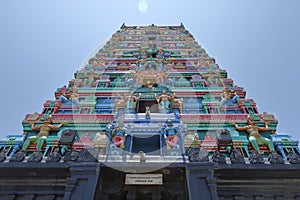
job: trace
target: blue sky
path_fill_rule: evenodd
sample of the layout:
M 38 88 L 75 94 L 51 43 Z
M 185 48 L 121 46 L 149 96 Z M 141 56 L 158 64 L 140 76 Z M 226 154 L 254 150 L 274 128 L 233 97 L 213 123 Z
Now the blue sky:
M 54 90 L 68 83 L 75 71 L 82 67 L 82 63 L 93 49 L 108 40 L 113 33 L 118 30 L 123 22 L 129 25 L 177 25 L 183 22 L 187 29 L 193 34 L 196 39 L 228 74 L 234 80 L 236 84 L 246 89 L 248 98 L 252 98 L 256 101 L 259 111 L 271 113 L 279 120 L 278 133 L 291 135 L 296 139 L 300 140 L 299 128 L 299 121 L 300 108 L 298 104 L 300 98 L 299 69 L 300 35 L 300 0 L 206 0 L 187 0 L 183 1 L 175 0 L 146 0 L 148 4 L 148 12 L 141 13 L 138 8 L 139 0 L 111 0 L 107 1 L 99 0 L 53 0 L 49 1 L 31 0 L 1 0 L 0 5 L 0 56 L 1 74 L 0 85 L 2 94 L 0 100 L 0 136 L 11 134 L 22 134 L 21 122 L 26 114 L 41 111 L 46 100 L 54 98 Z

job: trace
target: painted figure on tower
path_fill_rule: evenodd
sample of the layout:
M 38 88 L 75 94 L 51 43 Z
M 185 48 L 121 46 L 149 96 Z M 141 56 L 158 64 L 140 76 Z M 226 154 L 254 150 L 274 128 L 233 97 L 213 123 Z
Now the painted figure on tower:
M 112 123 L 110 123 L 106 125 L 106 134 L 109 139 L 112 140 L 112 135 L 113 131 L 116 127 L 116 123 L 117 124 L 115 120 L 113 120 Z
M 146 49 L 142 48 L 140 52 L 140 59 L 143 59 L 147 58 L 147 53 Z
M 155 98 L 159 105 L 159 108 L 163 110 L 168 111 L 170 106 L 171 100 L 172 102 L 175 98 L 175 95 L 174 94 L 170 96 L 168 95 L 167 95 L 166 91 L 163 91 L 161 96 L 157 97 L 155 93 Z
M 246 131 L 249 135 L 248 137 L 249 141 L 257 153 L 262 153 L 260 150 L 259 145 L 267 145 L 270 151 L 274 151 L 274 146 L 271 140 L 260 135 L 262 134 L 258 133 L 261 131 L 268 131 L 270 130 L 267 123 L 266 122 L 265 127 L 260 127 L 256 126 L 254 121 L 252 117 L 250 116 L 248 116 L 247 121 L 248 125 L 243 127 L 239 127 L 236 123 L 232 123 L 235 125 L 236 130 L 241 131 Z
M 237 92 L 232 91 L 228 88 L 226 87 L 223 91 L 222 98 L 220 103 L 220 107 L 233 106 L 237 105 L 237 101 L 241 98 L 235 93 Z
M 149 123 L 151 119 L 150 114 L 151 114 L 149 106 L 146 106 L 145 110 L 146 108 L 145 115 L 145 120 Z
M 80 103 L 79 102 L 79 98 L 78 89 L 75 87 L 74 87 L 69 91 L 67 91 L 63 93 L 63 94 L 59 96 L 59 100 L 62 104 L 71 105 L 77 107 L 79 107 Z
M 33 125 L 35 124 L 33 122 L 31 128 L 33 130 L 39 130 L 39 133 L 35 136 L 31 136 L 27 138 L 23 145 L 22 150 L 25 151 L 26 151 L 30 144 L 33 143 L 37 143 L 37 151 L 41 151 L 42 147 L 48 136 L 50 132 L 50 131 L 59 129 L 64 125 L 68 123 L 62 123 L 57 126 L 53 125 L 52 124 L 52 116 L 50 115 L 46 117 L 44 124 L 37 126 Z
M 141 92 L 138 97 L 134 96 L 134 92 L 132 92 L 127 96 L 125 97 L 126 107 L 127 110 L 128 108 L 129 113 L 135 113 L 136 105 L 137 107 L 137 102 L 138 102 L 142 95 Z
M 163 134 L 166 142 L 166 148 L 168 149 L 176 147 L 179 139 L 178 136 L 178 135 L 180 132 L 178 127 L 176 126 L 174 126 L 172 119 L 168 119 L 166 122 L 166 124 L 163 130 Z
M 95 83 L 96 78 L 100 77 L 94 73 L 94 70 L 91 70 L 85 74 L 84 83 L 85 86 L 93 86 L 94 81 Z
M 123 149 L 125 148 L 125 141 L 127 134 L 127 129 L 122 125 L 117 123 L 115 126 L 115 127 L 112 131 L 112 140 L 113 144 L 117 147 L 121 147 L 119 148 Z
M 219 80 L 219 75 L 215 73 L 214 73 L 211 69 L 208 73 L 203 75 L 204 78 L 206 78 L 208 83 L 209 87 L 217 87 L 219 86 L 220 78 Z

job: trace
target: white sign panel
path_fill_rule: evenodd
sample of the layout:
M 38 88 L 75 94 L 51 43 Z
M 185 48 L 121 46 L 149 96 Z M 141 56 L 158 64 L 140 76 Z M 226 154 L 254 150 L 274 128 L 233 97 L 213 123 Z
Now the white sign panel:
M 125 184 L 128 185 L 161 185 L 163 184 L 162 175 L 163 174 L 126 174 Z

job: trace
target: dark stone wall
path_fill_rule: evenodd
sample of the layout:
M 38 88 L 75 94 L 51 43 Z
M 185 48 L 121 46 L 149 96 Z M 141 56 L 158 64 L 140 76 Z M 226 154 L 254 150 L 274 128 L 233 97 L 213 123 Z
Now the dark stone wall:
M 224 165 L 220 166 L 214 170 L 214 175 L 216 179 L 218 195 L 220 199 L 279 199 L 300 199 L 300 165 L 266 165 L 259 164 L 255 165 Z
M 63 163 L 59 164 L 41 163 L 1 163 L 0 168 L 0 199 L 29 199 L 46 199 L 44 200 L 53 199 L 63 199 L 65 192 L 65 187 L 67 183 L 67 179 L 71 174 L 67 165 Z
M 161 166 L 157 163 L 115 163 L 115 166 L 110 165 L 109 167 L 101 163 L 75 162 L 61 163 L 23 163 L 0 163 L 0 199 L 15 200 L 23 199 L 26 200 L 55 200 L 62 199 L 66 200 L 121 199 L 139 199 L 141 196 L 143 200 L 152 199 L 191 199 L 189 200 L 225 199 L 300 199 L 300 165 L 264 164 L 220 164 L 212 162 L 178 163 L 173 163 L 167 166 Z M 146 168 L 149 172 L 147 173 L 158 173 L 163 174 L 164 180 L 164 184 L 159 186 L 130 186 L 124 184 L 124 181 L 126 173 L 142 173 Z
M 188 189 L 189 199 L 193 200 L 195 199 L 200 200 L 213 199 L 211 200 L 218 199 L 217 195 L 216 186 L 216 185 L 213 172 L 214 167 L 214 163 L 204 162 L 206 163 L 191 163 L 187 165 L 186 166 L 186 173 L 188 185 Z
M 84 163 L 86 164 L 81 164 L 71 165 L 69 169 L 70 169 L 70 173 L 71 175 L 68 179 L 66 187 L 66 191 L 65 193 L 64 200 L 72 199 L 72 200 L 93 199 L 94 199 L 95 192 L 101 170 L 100 163 L 96 164 L 90 163 Z

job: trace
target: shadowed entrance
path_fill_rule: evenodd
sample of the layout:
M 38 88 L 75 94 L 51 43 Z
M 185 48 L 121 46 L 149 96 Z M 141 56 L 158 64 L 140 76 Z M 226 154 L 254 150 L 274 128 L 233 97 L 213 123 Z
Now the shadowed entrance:
M 157 113 L 159 112 L 158 105 L 157 101 L 155 100 L 142 100 L 140 101 L 139 102 L 138 113 L 145 113 L 146 111 L 146 107 L 149 107 L 151 113 Z
M 131 172 L 124 172 L 130 169 L 123 169 L 124 171 L 119 171 L 115 169 L 108 167 L 103 167 L 101 170 L 100 182 L 98 184 L 96 192 L 95 200 L 134 200 L 132 199 L 138 200 L 142 199 L 143 200 L 183 200 L 188 199 L 187 194 L 185 169 L 181 167 L 171 167 L 163 168 L 147 173 L 148 174 L 161 174 L 163 179 L 163 185 L 143 185 L 125 184 L 126 174 L 132 174 Z M 134 170 L 131 166 L 130 170 Z
M 144 135 L 142 136 L 135 136 L 133 137 L 132 146 L 132 153 L 138 153 L 141 151 L 143 151 L 145 153 L 152 155 L 160 155 L 160 135 L 154 135 L 150 136 L 148 135 Z

